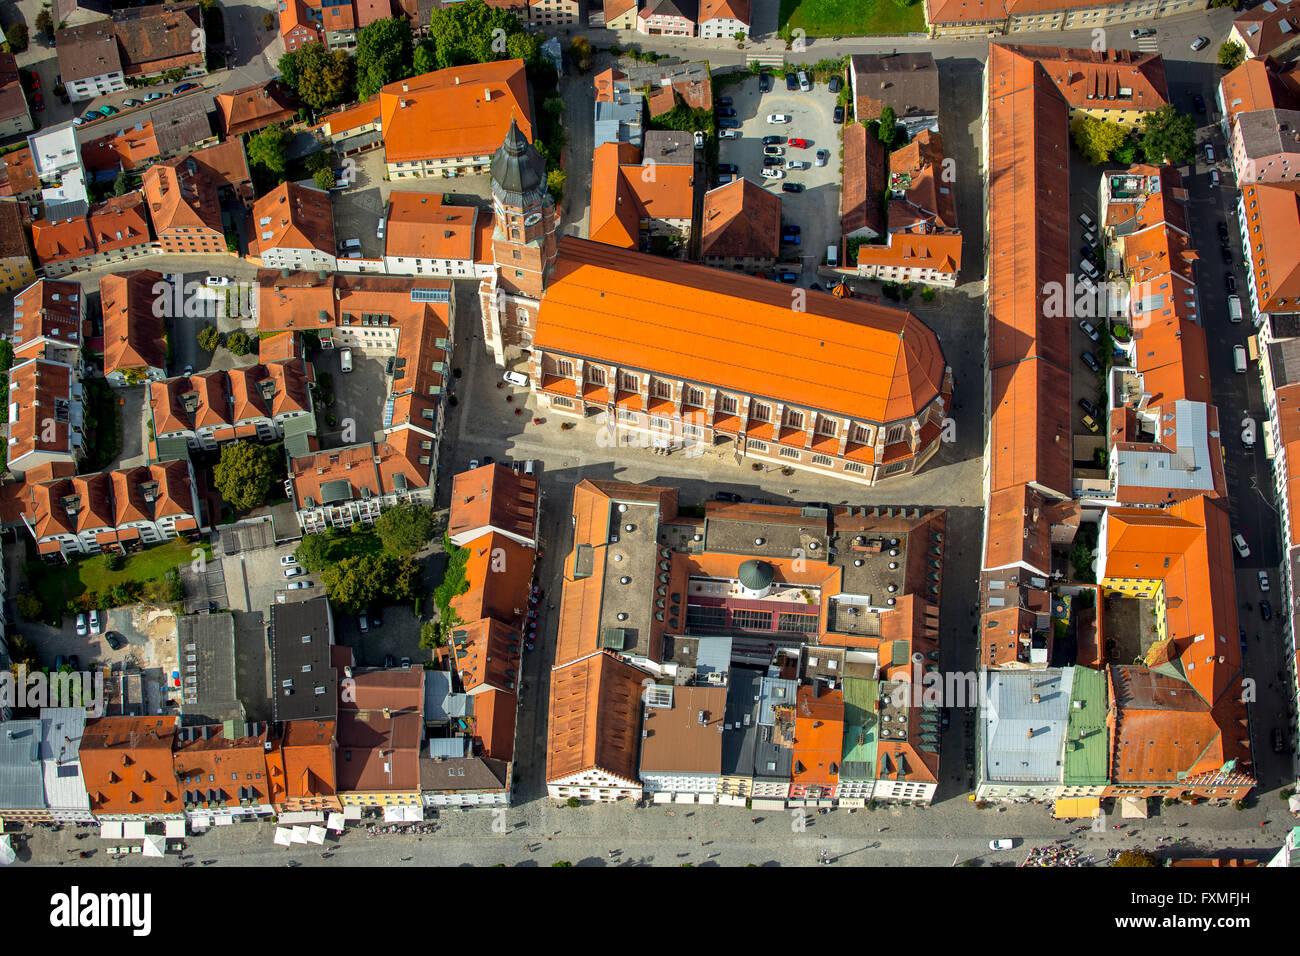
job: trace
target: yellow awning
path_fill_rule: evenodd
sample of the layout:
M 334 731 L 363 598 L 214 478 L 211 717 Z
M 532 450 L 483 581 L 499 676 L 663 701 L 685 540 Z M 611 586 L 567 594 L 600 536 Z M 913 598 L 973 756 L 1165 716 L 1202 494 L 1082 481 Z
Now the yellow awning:
M 1054 806 L 1054 816 L 1058 819 L 1091 818 L 1100 815 L 1100 798 L 1070 798 L 1066 799 L 1056 799 Z

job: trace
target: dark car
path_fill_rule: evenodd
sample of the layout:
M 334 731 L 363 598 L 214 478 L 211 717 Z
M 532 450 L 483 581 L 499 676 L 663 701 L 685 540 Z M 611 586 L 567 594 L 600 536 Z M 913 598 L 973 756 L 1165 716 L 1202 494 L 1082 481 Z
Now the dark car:
M 1101 373 L 1101 367 L 1095 356 L 1089 352 L 1082 352 L 1081 359 L 1086 366 L 1095 373 Z
M 804 191 L 804 186 L 800 183 L 795 183 L 787 182 L 782 185 L 782 191 L 789 193 L 800 193 Z
M 729 107 L 733 105 L 733 99 L 728 96 L 717 98 L 716 105 L 723 107 Z
M 792 72 L 787 72 L 785 75 L 787 90 L 792 92 L 798 90 L 798 84 L 797 75 Z
M 1206 114 L 1206 103 L 1203 97 L 1199 93 L 1193 94 L 1193 101 L 1195 109 L 1198 114 Z
M 772 91 L 773 87 L 773 80 L 771 74 L 765 72 L 761 72 L 759 77 L 760 93 L 767 93 Z
M 776 145 L 784 145 L 785 141 L 785 137 L 776 135 L 763 136 L 761 141 L 763 146 Z
M 191 91 L 199 88 L 197 84 L 191 83 L 182 83 L 173 89 L 172 92 L 175 95 Z
M 1235 293 L 1236 289 L 1236 283 L 1234 275 L 1230 273 L 1225 273 L 1225 289 L 1230 294 Z
M 744 501 L 743 497 L 737 493 L 721 491 L 715 494 L 714 499 L 721 502 L 740 503 Z
M 1221 252 L 1222 260 L 1225 265 L 1233 265 L 1233 258 L 1231 250 L 1226 246 L 1221 248 Z
M 1262 619 L 1266 621 L 1270 620 L 1272 615 L 1271 604 L 1266 600 L 1261 600 L 1259 603 L 1259 609 Z
M 1077 401 L 1079 406 L 1088 416 L 1099 417 L 1099 410 L 1095 404 L 1086 398 L 1081 398 Z
M 787 232 L 783 232 L 781 238 L 781 242 L 798 245 L 800 241 L 800 237 L 797 233 Z
M 761 498 L 750 498 L 749 501 L 750 504 L 763 505 L 768 505 L 772 503 L 769 500 Z
M 391 653 L 385 656 L 384 667 L 390 669 L 394 668 L 396 662 L 394 657 Z
M 741 129 L 741 122 L 735 118 L 729 117 L 720 119 L 717 124 L 719 129 Z
M 1217 224 L 1217 231 L 1220 238 L 1226 241 L 1229 237 L 1229 231 L 1225 222 L 1219 221 Z
M 828 86 L 829 92 L 833 94 L 838 93 L 842 87 L 842 78 L 838 75 L 834 75 L 829 79 Z
M 115 631 L 108 631 L 105 635 L 105 639 L 111 649 L 118 650 L 122 648 L 125 644 L 121 635 Z
M 1082 245 L 1079 250 L 1080 257 L 1082 260 L 1095 263 L 1095 248 L 1088 245 Z
M 739 169 L 737 165 L 730 163 L 719 163 L 717 168 L 719 173 L 730 173 L 734 174 L 739 172 Z
M 781 228 L 783 233 L 787 233 L 797 235 L 799 235 L 801 231 L 801 226 L 790 224 L 782 224 Z
M 493 457 L 489 455 L 484 455 L 482 459 L 482 465 L 489 465 L 494 463 Z
M 734 108 L 726 107 L 719 107 L 716 111 L 717 116 L 721 118 L 729 118 L 737 116 Z
M 1283 753 L 1285 750 L 1285 741 L 1283 731 L 1279 728 L 1274 728 L 1272 735 L 1272 741 L 1273 749 L 1278 753 Z
M 764 167 L 781 167 L 785 164 L 781 157 L 773 156 L 763 156 L 763 163 Z
M 795 284 L 798 280 L 797 274 L 793 272 L 780 272 L 777 276 L 778 281 L 788 284 Z
M 1241 648 L 1244 652 L 1247 646 L 1247 642 L 1246 633 L 1244 629 L 1239 629 L 1239 640 Z
M 724 173 L 717 176 L 715 182 L 719 186 L 725 185 L 733 181 L 733 175 Z
M 835 105 L 833 112 L 833 124 L 843 124 L 845 117 L 845 112 L 843 106 L 839 105 Z

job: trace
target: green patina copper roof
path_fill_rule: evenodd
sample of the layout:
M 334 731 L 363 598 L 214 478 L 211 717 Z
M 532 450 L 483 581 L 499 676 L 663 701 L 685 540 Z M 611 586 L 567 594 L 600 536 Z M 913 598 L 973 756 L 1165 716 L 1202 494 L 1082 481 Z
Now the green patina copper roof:
M 878 681 L 858 678 L 845 678 L 842 684 L 844 707 L 844 732 L 840 770 L 840 779 L 874 779 L 874 772 L 877 756 L 877 725 L 876 702 L 879 692 Z
M 1074 672 L 1066 735 L 1063 783 L 1068 786 L 1100 785 L 1107 782 L 1109 736 L 1106 725 L 1107 701 L 1106 676 L 1104 672 L 1076 665 Z
M 762 590 L 770 586 L 774 577 L 774 569 L 772 565 L 764 561 L 754 559 L 743 562 L 738 568 L 738 578 L 743 587 L 752 591 Z

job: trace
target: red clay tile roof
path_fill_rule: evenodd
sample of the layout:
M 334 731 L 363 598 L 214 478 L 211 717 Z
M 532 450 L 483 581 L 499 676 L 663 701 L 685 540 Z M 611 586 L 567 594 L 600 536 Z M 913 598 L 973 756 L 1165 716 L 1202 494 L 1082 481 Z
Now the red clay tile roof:
M 336 252 L 335 235 L 330 196 L 324 191 L 287 181 L 258 199 L 254 205 L 252 215 L 254 233 L 250 242 L 250 254 L 262 256 L 270 249 L 314 249 L 333 256 Z
M 235 137 L 264 128 L 269 125 L 291 121 L 296 113 L 296 107 L 289 93 L 281 85 L 277 79 L 267 81 L 220 94 L 215 98 L 216 106 L 220 119 L 220 132 L 225 137 Z
M 941 393 L 946 368 L 935 334 L 908 313 L 826 295 L 808 295 L 799 325 L 789 324 L 789 291 L 760 280 L 566 237 L 561 240 L 558 264 L 539 309 L 536 347 L 550 351 L 588 357 L 646 370 L 670 370 L 688 380 L 761 396 L 778 396 L 792 404 L 876 422 L 894 421 L 917 414 Z
M 1245 210 L 1249 231 L 1245 239 L 1252 247 L 1255 293 L 1260 312 L 1300 312 L 1300 231 L 1300 194 L 1286 187 L 1267 184 L 1244 184 L 1240 201 Z
M 1293 88 L 1283 79 L 1282 66 L 1278 61 L 1265 57 L 1249 59 L 1225 75 L 1220 82 L 1221 99 L 1225 107 L 1225 118 L 1230 128 L 1237 115 L 1264 109 L 1300 109 L 1300 99 Z
M 454 475 L 447 531 L 453 540 L 463 534 L 484 531 L 491 527 L 529 539 L 535 539 L 539 500 L 537 478 L 497 463 Z
M 204 65 L 204 52 L 194 50 L 194 31 L 202 27 L 199 3 L 179 4 L 168 3 L 135 9 L 118 15 L 112 24 L 121 52 L 125 76 L 134 76 Z
M 34 348 L 35 343 L 44 338 L 78 347 L 82 344 L 83 303 L 80 283 L 48 279 L 40 279 L 18 293 L 13 302 L 14 329 L 9 340 L 13 346 L 17 357 L 44 356 L 44 348 Z
M 486 616 L 516 628 L 523 626 L 536 551 L 493 531 L 474 539 L 465 545 L 470 551 L 464 572 L 468 590 L 451 600 L 451 606 L 463 621 L 473 622 Z
M 826 691 L 815 697 L 812 686 L 804 685 L 798 688 L 796 708 L 794 759 L 791 781 L 796 785 L 833 787 L 838 781 L 838 766 L 843 750 L 844 722 L 844 703 L 842 690 Z
M 1294 42 L 1300 30 L 1300 0 L 1271 0 L 1269 7 L 1262 4 L 1240 14 L 1233 22 L 1233 32 L 1241 35 L 1245 42 L 1249 56 L 1256 57 L 1270 53 L 1284 44 Z
M 747 257 L 773 260 L 779 256 L 781 213 L 781 200 L 779 195 L 770 192 L 743 177 L 705 193 L 702 217 L 701 256 L 706 257 Z
M 879 193 L 886 185 L 884 145 L 875 137 L 868 137 L 866 127 L 857 122 L 846 125 L 844 133 L 843 184 L 841 198 L 841 231 L 844 236 L 866 229 L 878 235 L 884 232 L 885 228 Z
M 199 166 L 186 156 L 151 165 L 143 174 L 143 190 L 156 236 L 160 238 L 196 233 L 223 234 L 221 211 L 216 186 Z
M 268 736 L 264 726 L 255 736 L 230 739 L 225 736 L 223 725 L 202 726 L 200 735 L 190 740 L 178 741 L 172 759 L 177 783 L 182 792 L 196 795 L 194 802 L 209 802 L 209 796 L 215 792 L 218 805 L 234 808 L 244 805 L 244 800 L 269 803 L 272 796 L 267 767 L 265 743 Z
M 609 653 L 601 651 L 555 667 L 551 672 L 546 780 L 550 782 L 587 770 L 597 769 L 635 786 L 638 780 L 636 763 L 642 707 L 642 681 L 649 675 Z
M 388 163 L 449 157 L 491 156 L 500 146 L 513 119 L 531 142 L 532 134 L 530 103 L 523 61 L 518 59 L 453 67 L 390 84 L 381 90 L 379 98 L 386 157 Z
M 73 370 L 64 364 L 40 359 L 30 359 L 13 366 L 9 373 L 7 459 L 11 470 L 24 471 L 23 458 L 34 453 L 72 455 L 71 424 L 68 416 L 56 415 L 56 403 L 72 403 Z
M 271 774 L 273 800 L 278 803 L 288 800 L 331 798 L 336 795 L 335 762 L 335 721 L 291 720 L 283 724 L 283 737 L 275 742 L 273 752 L 274 759 L 268 756 L 268 768 Z
M 105 717 L 88 721 L 81 739 L 79 757 L 92 812 L 99 814 L 179 813 L 182 809 L 172 756 L 174 735 L 180 718 L 172 717 Z
M 3 156 L 0 168 L 0 196 L 15 197 L 39 190 L 40 180 L 36 173 L 30 150 L 25 146 Z
M 1074 48 L 1024 45 L 1015 44 L 1006 48 L 1042 64 L 1060 92 L 1073 109 L 1156 109 L 1168 102 L 1168 89 L 1160 54 L 1116 48 L 1101 51 Z
M 131 369 L 165 369 L 166 361 L 163 318 L 155 313 L 154 307 L 158 297 L 157 289 L 163 285 L 162 274 L 142 269 L 103 276 L 99 282 L 104 324 L 104 368 L 106 374 Z
M 446 202 L 442 194 L 394 190 L 390 195 L 385 243 L 385 256 L 473 261 L 476 257 L 479 213 L 477 207 L 456 205 Z

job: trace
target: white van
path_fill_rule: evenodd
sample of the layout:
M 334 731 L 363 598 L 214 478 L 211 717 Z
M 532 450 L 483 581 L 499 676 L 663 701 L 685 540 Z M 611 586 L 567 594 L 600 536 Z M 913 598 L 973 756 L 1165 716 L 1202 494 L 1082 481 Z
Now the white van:
M 1077 217 L 1079 222 L 1083 225 L 1086 230 L 1095 231 L 1095 224 L 1093 219 L 1086 213 L 1082 213 Z
M 361 244 L 359 239 L 355 238 L 350 238 L 344 240 L 339 243 L 339 248 L 343 250 L 351 250 L 360 249 Z
M 835 245 L 828 245 L 827 250 L 827 263 L 829 267 L 833 268 L 837 267 L 838 261 L 838 247 Z
M 1230 321 L 1234 323 L 1238 323 L 1242 321 L 1243 313 L 1240 297 L 1235 294 L 1228 296 L 1228 308 Z
M 352 354 L 350 348 L 344 348 L 339 351 L 341 372 L 347 373 L 352 371 Z
M 1244 374 L 1247 370 L 1247 356 L 1244 346 L 1236 345 L 1233 350 L 1235 372 Z

